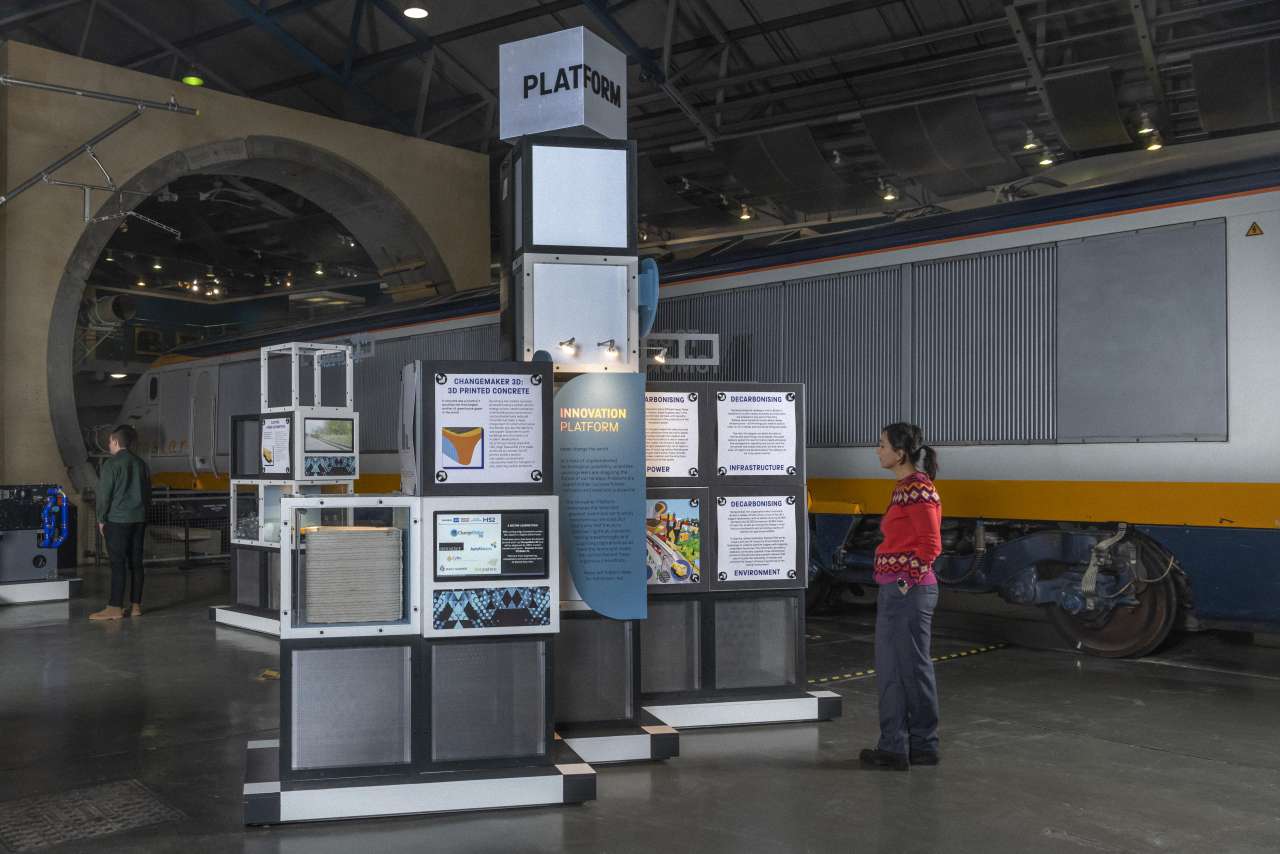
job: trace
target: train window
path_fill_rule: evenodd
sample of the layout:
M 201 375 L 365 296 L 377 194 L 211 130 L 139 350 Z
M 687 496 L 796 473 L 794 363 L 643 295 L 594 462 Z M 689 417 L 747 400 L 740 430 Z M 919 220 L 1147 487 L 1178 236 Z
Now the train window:
M 148 397 L 149 401 L 155 401 L 158 396 L 158 377 L 150 377 L 148 392 Z

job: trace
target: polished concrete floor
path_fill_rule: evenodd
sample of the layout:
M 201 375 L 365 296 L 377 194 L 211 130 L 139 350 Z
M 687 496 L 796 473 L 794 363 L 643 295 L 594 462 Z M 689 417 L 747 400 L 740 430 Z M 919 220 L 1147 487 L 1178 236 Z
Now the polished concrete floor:
M 809 623 L 809 670 L 845 697 L 845 716 L 836 722 L 684 733 L 680 757 L 664 763 L 600 769 L 598 800 L 584 806 L 252 829 L 240 826 L 240 789 L 246 740 L 273 736 L 277 723 L 278 683 L 259 676 L 278 662 L 275 641 L 209 623 L 202 582 L 156 578 L 154 608 L 141 620 L 92 625 L 83 618 L 98 599 L 0 609 L 0 803 L 113 781 L 137 780 L 184 818 L 40 851 L 306 852 L 712 852 L 1276 852 L 1280 844 L 1280 649 L 1240 645 L 1222 636 L 1196 635 L 1143 662 L 1084 659 L 1064 650 L 1042 622 L 970 613 L 940 614 L 935 640 L 937 654 L 959 653 L 1004 640 L 1018 645 L 939 662 L 944 764 L 903 773 L 860 770 L 856 752 L 875 741 L 875 681 L 855 674 L 871 665 L 871 612 L 853 605 Z

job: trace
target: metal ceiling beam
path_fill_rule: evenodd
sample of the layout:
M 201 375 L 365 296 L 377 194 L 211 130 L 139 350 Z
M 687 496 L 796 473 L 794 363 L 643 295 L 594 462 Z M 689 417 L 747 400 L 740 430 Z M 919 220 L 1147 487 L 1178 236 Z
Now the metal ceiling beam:
M 145 36 L 164 49 L 167 54 L 176 55 L 193 67 L 200 69 L 212 80 L 220 86 L 233 94 L 244 95 L 244 90 L 227 78 L 199 62 L 191 55 L 131 16 L 121 10 L 107 0 L 97 0 L 102 8 L 118 20 Z
M 462 75 L 470 86 L 487 101 L 496 104 L 497 96 L 489 89 L 487 85 L 474 74 L 462 63 L 439 45 L 438 40 L 429 35 L 420 27 L 407 18 L 388 0 L 372 0 L 376 7 L 388 17 L 392 23 L 412 38 L 421 49 L 438 52 L 441 58 L 449 61 L 450 65 Z
M 604 0 L 581 0 L 583 6 L 621 43 L 624 53 L 640 62 L 643 72 L 654 80 L 671 101 L 680 109 L 708 143 L 714 142 L 715 134 L 704 122 L 696 109 L 688 103 L 678 89 L 670 83 L 660 69 L 649 56 L 647 51 L 639 45 L 610 13 Z
M 348 35 L 347 46 L 342 72 L 342 78 L 349 82 L 352 74 L 352 64 L 356 54 L 359 50 L 359 35 L 365 9 L 366 0 L 355 0 L 353 7 L 351 23 Z
M 1144 0 L 1129 0 L 1130 7 L 1141 53 L 1143 58 L 1144 69 L 1156 102 L 1160 107 L 1157 122 L 1161 121 L 1170 112 L 1158 63 L 1153 31 L 1149 24 Z
M 433 49 L 428 55 L 423 65 L 420 85 L 418 94 L 413 127 L 413 135 L 421 138 L 424 123 L 430 87 L 434 73 L 436 55 Z
M 1044 75 L 1034 50 L 1027 35 L 1017 8 L 1013 0 L 1005 0 L 1005 11 L 1008 22 L 1023 59 L 1024 65 L 1051 125 L 1060 142 L 1065 143 L 1044 84 Z
M 323 76 L 351 93 L 388 119 L 393 127 L 407 133 L 408 129 L 396 113 L 357 83 L 346 80 L 323 60 L 290 35 L 277 21 L 265 15 L 263 11 L 247 0 L 224 0 L 231 7 L 271 36 L 304 63 L 316 69 Z
M 779 64 L 719 79 L 691 82 L 682 87 L 682 91 L 691 92 L 736 85 L 756 80 L 783 75 L 819 67 L 830 63 L 858 60 L 896 52 L 936 42 L 977 34 L 995 29 L 1006 30 L 1008 26 L 1007 18 L 1003 17 L 915 37 L 897 40 L 880 45 L 867 46 L 838 51 L 793 62 Z M 661 93 L 651 93 L 630 98 L 631 105 L 641 105 L 661 99 Z M 1017 46 L 1011 41 L 1007 46 L 996 46 L 986 49 L 1014 50 Z
M 57 2 L 46 3 L 36 8 L 31 8 L 0 18 L 0 32 L 59 10 L 72 6 L 81 4 L 85 0 L 57 0 Z
M 254 24 L 242 17 L 226 24 L 200 32 L 175 42 L 175 46 L 184 49 L 198 46 L 230 34 L 251 28 Z M 273 8 L 262 9 L 264 14 L 272 18 L 281 18 L 308 10 L 331 0 L 290 0 Z M 170 51 L 164 50 L 130 57 L 117 64 L 125 68 L 137 69 L 170 55 Z
M 90 1 L 77 52 L 77 56 L 83 57 L 86 49 L 96 10 L 97 0 L 90 0 Z

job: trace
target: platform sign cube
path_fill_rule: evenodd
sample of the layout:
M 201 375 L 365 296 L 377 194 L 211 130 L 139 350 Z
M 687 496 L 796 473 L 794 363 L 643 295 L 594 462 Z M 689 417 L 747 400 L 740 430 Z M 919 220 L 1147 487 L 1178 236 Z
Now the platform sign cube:
M 618 139 L 627 138 L 627 63 L 624 54 L 586 28 L 577 27 L 500 46 L 500 138 L 509 142 L 523 136 L 550 132 Z

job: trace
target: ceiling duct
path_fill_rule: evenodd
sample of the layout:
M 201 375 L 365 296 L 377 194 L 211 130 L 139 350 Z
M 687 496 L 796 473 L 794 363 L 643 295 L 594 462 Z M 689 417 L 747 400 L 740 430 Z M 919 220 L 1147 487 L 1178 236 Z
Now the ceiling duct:
M 907 106 L 864 111 L 861 118 L 875 147 L 894 174 L 916 179 L 933 193 L 946 197 L 1013 180 L 1023 175 L 1019 167 L 997 148 L 988 131 L 974 96 L 967 95 L 923 102 Z
M 1205 130 L 1211 133 L 1255 127 L 1280 122 L 1280 38 L 1264 41 L 1193 52 L 1191 59 L 1201 123 Z
M 1116 97 L 1112 70 L 1106 67 L 1074 73 L 1044 77 L 1045 90 L 1054 114 L 1059 132 L 1069 148 L 1075 151 L 1087 151 L 1133 145 L 1133 141 L 1121 115 Z

